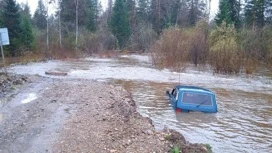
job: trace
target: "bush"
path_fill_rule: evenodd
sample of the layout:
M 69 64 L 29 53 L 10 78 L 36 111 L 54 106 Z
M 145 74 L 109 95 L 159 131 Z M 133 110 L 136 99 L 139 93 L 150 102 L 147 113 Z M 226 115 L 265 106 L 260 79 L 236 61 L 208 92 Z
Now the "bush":
M 272 69 L 272 26 L 267 26 L 269 27 L 265 27 L 263 31 L 263 34 L 262 41 L 264 45 L 264 57 L 265 63 L 270 67 L 268 68 Z
M 215 74 L 216 73 L 225 73 L 223 74 L 237 73 L 240 71 L 242 55 L 240 50 L 241 50 L 237 43 L 237 35 L 236 31 L 234 27 L 230 27 L 223 23 L 222 25 L 211 32 L 210 37 L 209 43 L 210 47 L 209 54 L 209 62 L 214 69 Z
M 148 23 L 140 22 L 135 28 L 135 29 L 130 37 L 128 45 L 128 49 L 133 50 L 140 50 L 144 52 L 149 51 L 150 48 L 153 43 L 154 45 L 154 43 L 157 38 L 158 37 L 156 32 L 152 29 L 152 24 Z
M 170 68 L 174 70 L 180 71 L 185 69 L 187 65 L 187 60 L 189 48 L 189 38 L 187 34 L 183 31 L 180 29 L 171 27 L 171 28 L 164 30 L 159 40 L 152 46 L 151 51 L 152 61 L 155 66 L 161 69 L 166 68 Z
M 190 37 L 189 42 L 189 51 L 190 59 L 194 64 L 196 66 L 199 64 L 203 64 L 206 62 L 208 54 L 208 24 L 204 21 L 202 21 L 197 23 L 196 27 L 193 27 L 190 32 L 189 37 Z

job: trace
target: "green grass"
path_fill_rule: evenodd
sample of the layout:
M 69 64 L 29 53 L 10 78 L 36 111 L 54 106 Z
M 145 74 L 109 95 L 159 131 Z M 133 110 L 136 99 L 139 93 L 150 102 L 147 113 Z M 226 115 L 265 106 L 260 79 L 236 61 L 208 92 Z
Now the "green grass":
M 208 151 L 208 153 L 212 153 L 212 148 L 210 144 L 207 144 L 205 145 Z
M 167 134 L 164 136 L 165 140 L 170 140 L 171 138 L 171 134 Z
M 177 146 L 176 146 L 172 148 L 171 153 L 180 153 L 180 148 Z

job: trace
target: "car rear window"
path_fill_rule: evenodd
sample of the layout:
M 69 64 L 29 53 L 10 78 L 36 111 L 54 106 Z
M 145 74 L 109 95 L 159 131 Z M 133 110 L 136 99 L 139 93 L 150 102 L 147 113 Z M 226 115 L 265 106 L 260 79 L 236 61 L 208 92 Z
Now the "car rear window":
M 207 106 L 212 105 L 212 99 L 211 95 L 204 94 L 194 93 L 189 92 L 185 92 L 184 94 L 183 92 L 182 102 L 185 103 L 199 105 L 205 105 Z

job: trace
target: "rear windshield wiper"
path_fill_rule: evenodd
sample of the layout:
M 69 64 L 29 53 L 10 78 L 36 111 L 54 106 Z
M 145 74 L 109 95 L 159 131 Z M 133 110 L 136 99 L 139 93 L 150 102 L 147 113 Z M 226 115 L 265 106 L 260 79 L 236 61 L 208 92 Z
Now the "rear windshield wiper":
M 205 101 L 196 106 L 196 108 L 197 108 L 207 102 L 209 100 L 205 100 Z

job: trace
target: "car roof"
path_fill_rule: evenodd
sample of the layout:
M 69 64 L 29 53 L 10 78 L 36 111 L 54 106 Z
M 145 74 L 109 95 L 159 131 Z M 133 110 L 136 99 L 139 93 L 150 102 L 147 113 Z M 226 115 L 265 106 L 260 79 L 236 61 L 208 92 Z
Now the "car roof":
M 213 92 L 207 89 L 199 87 L 193 86 L 192 86 L 178 85 L 174 87 L 178 89 L 178 90 L 182 89 L 186 89 L 193 90 L 191 89 L 196 90 L 201 90 L 213 93 Z

